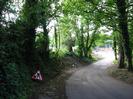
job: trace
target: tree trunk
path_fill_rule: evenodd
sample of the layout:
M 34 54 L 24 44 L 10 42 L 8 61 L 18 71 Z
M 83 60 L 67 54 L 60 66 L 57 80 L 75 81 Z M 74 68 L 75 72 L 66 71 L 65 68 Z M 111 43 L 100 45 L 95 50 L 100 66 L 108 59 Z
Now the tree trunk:
M 125 62 L 124 49 L 122 45 L 121 43 L 120 45 L 121 41 L 119 44 L 119 55 L 118 68 L 125 68 L 125 66 L 124 62 Z
M 90 36 L 88 31 L 87 36 L 86 43 L 85 52 L 84 50 L 85 57 L 88 57 L 88 48 Z
M 78 51 L 79 57 L 83 57 L 83 50 L 81 49 L 83 49 L 81 40 L 81 36 L 80 32 L 78 33 L 76 32 L 78 43 Z
M 79 34 L 78 33 L 77 31 L 76 34 L 76 35 L 78 43 L 78 51 L 79 57 L 83 57 L 83 54 L 81 41 L 80 39 L 81 39 Z
M 24 42 L 25 55 L 24 53 L 25 57 L 25 61 L 27 65 L 33 65 L 34 59 L 35 52 L 34 54 L 35 50 L 35 28 L 29 28 L 31 29 L 26 29 L 26 31 L 24 37 L 26 40 L 25 44 Z
M 115 35 L 113 38 L 113 48 L 115 56 L 115 60 L 119 59 L 117 57 L 117 43 Z
M 59 33 L 58 37 L 59 35 L 58 40 L 58 50 L 60 50 L 61 44 L 61 35 L 59 31 Z
M 84 42 L 84 37 L 83 32 L 84 34 L 83 27 L 84 26 L 81 26 L 80 35 L 80 40 L 79 38 L 80 42 L 80 48 L 79 46 L 80 50 L 79 48 L 80 52 L 80 57 L 83 57 L 85 53 L 84 54 L 85 50 L 84 52 L 85 47 Z
M 69 45 L 69 52 L 72 53 L 73 51 L 72 47 L 73 46 Z
M 46 24 L 47 23 L 43 24 L 44 37 L 45 41 L 44 39 L 44 59 L 45 61 L 49 60 L 49 39 L 48 32 L 46 26 L 47 28 Z
M 85 49 L 84 42 L 84 38 L 83 31 L 81 31 L 81 46 L 80 44 L 81 48 L 80 48 L 82 51 L 84 57 L 84 47 Z
M 36 7 L 36 3 L 37 5 L 38 0 L 26 0 L 24 6 L 23 10 L 23 14 L 22 19 L 23 17 L 25 18 L 21 20 L 23 20 L 23 24 L 22 24 L 24 29 L 23 30 L 24 35 L 23 33 L 24 45 L 23 43 L 24 47 L 23 45 L 24 53 L 24 57 L 25 63 L 28 67 L 29 72 L 30 72 L 32 75 L 35 64 L 39 63 L 38 62 L 35 56 L 35 44 L 36 30 L 35 30 L 38 24 L 37 22 L 37 18 L 36 14 L 37 14 L 34 10 Z
M 2 32 L 2 23 L 1 22 L 2 22 L 2 12 L 4 9 L 7 3 L 9 0 L 4 0 L 4 1 L 3 0 L 0 0 L 0 28 L 1 30 L 0 30 L 0 34 L 3 35 L 4 33 Z M 3 68 L 3 66 L 0 66 L 0 77 L 2 77 L 4 75 L 5 76 L 5 72 Z M 2 42 L 2 38 L 0 38 L 0 46 Z M 2 65 L 2 64 L 1 64 Z
M 54 27 L 55 31 L 54 30 L 55 35 L 54 33 L 55 37 L 55 45 L 57 51 L 58 45 L 58 38 L 57 31 L 56 27 Z
M 132 62 L 132 51 L 130 47 L 130 39 L 129 41 L 130 37 L 129 39 L 128 27 L 127 16 L 126 8 L 127 4 L 126 6 L 126 0 L 117 0 L 116 2 L 119 14 L 119 28 L 120 28 L 123 39 L 123 41 L 125 52 L 127 59 L 128 65 L 128 69 L 129 71 L 133 71 Z
M 97 33 L 97 26 L 92 34 L 92 36 L 89 44 L 87 50 L 88 48 L 88 53 L 89 51 L 93 45 L 95 41 L 96 31 Z

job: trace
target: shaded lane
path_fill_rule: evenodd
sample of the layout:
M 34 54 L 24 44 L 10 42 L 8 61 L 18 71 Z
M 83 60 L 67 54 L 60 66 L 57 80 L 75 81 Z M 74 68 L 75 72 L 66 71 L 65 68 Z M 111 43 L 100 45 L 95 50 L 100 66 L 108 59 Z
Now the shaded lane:
M 103 53 L 101 55 L 105 58 L 101 60 L 88 66 L 81 69 L 74 73 L 66 82 L 66 94 L 68 98 L 69 99 L 133 99 L 133 87 L 129 85 L 115 79 L 107 75 L 107 72 L 106 74 L 105 70 L 107 67 L 112 65 L 113 58 L 113 52 L 109 51 L 105 52 L 101 52 Z

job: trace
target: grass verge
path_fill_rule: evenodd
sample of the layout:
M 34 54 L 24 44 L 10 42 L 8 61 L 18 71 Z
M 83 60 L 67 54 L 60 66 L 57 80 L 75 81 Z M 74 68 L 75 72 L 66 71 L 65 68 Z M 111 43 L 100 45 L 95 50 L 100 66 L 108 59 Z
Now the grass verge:
M 109 74 L 110 75 L 114 78 L 115 78 L 129 84 L 133 85 L 133 72 L 130 72 L 126 69 L 120 69 L 116 66 L 112 66 L 107 69 L 107 70 Z
M 65 83 L 66 81 L 72 74 L 83 66 L 87 66 L 88 62 L 85 62 L 76 57 L 66 56 L 68 57 L 64 57 L 61 61 L 62 66 L 64 67 L 59 74 L 59 75 L 56 76 L 52 79 L 48 81 L 40 83 L 36 83 L 33 89 L 33 90 L 32 94 L 33 93 L 29 98 L 30 99 L 43 99 L 41 98 L 48 99 L 67 99 L 65 90 Z

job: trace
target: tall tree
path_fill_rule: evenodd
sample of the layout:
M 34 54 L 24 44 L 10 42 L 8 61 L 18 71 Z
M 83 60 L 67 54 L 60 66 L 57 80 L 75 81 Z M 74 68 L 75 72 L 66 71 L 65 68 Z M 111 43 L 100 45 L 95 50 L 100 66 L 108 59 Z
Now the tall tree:
M 56 15 L 56 14 L 58 10 L 58 0 L 40 0 L 38 6 L 38 10 L 39 18 L 38 16 L 39 20 L 39 25 L 41 25 L 43 30 L 44 39 L 43 50 L 43 56 L 42 54 L 43 58 L 44 62 L 45 61 L 49 60 L 49 53 L 50 51 L 49 46 L 50 42 L 49 37 L 49 32 L 48 28 L 47 28 L 49 24 L 51 21 L 52 20 L 53 20 Z
M 125 56 L 123 44 L 122 45 L 123 39 L 120 33 L 119 34 L 119 38 L 117 39 L 119 39 L 118 43 L 119 49 L 119 55 L 118 68 L 125 68 L 126 67 L 125 64 Z
M 118 19 L 119 17 L 119 26 L 123 40 L 124 48 L 127 59 L 128 65 L 128 69 L 129 71 L 133 71 L 132 62 L 132 51 L 130 45 L 130 41 L 128 29 L 128 22 L 127 17 L 128 19 L 127 14 L 129 13 L 125 10 L 127 10 L 127 3 L 126 2 L 128 1 L 124 0 L 116 0 L 117 7 L 118 9 L 119 15 Z
M 26 0 L 24 6 L 22 15 L 21 19 L 22 18 L 21 20 L 23 21 L 23 26 L 25 27 L 24 30 L 24 40 L 25 40 L 24 44 L 25 54 L 24 52 L 25 57 L 25 61 L 27 65 L 33 65 L 35 56 L 34 57 L 35 53 L 35 40 L 36 30 L 35 30 L 38 24 L 37 17 L 37 13 L 36 9 L 38 1 L 39 0 Z

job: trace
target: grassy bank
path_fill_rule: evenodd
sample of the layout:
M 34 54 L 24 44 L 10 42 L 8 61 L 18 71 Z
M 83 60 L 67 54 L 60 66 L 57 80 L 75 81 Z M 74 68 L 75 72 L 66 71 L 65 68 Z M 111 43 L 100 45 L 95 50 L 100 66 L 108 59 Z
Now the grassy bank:
M 133 72 L 130 72 L 126 69 L 118 69 L 117 66 L 113 66 L 111 67 L 110 67 L 107 69 L 109 74 L 110 75 L 116 79 L 120 80 L 126 83 L 131 84 L 133 85 Z

